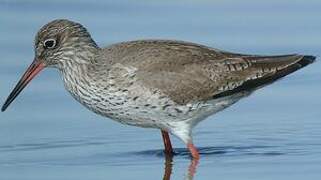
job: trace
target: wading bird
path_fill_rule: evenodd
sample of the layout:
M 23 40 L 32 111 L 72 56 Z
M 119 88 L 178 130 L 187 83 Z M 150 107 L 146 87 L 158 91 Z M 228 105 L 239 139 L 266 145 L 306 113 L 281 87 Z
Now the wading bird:
M 15 87 L 2 107 L 3 112 L 30 81 L 45 67 L 57 68 L 62 76 L 65 87 L 74 98 L 87 108 L 96 113 L 124 124 L 149 128 L 157 128 L 161 130 L 166 152 L 170 155 L 173 151 L 168 132 L 175 135 L 185 143 L 194 159 L 199 159 L 199 154 L 193 143 L 191 134 L 192 128 L 207 117 L 229 106 L 258 89 L 265 86 L 315 61 L 315 56 L 296 55 L 268 56 L 248 55 L 228 52 L 193 43 L 170 40 L 142 40 L 126 42 L 111 45 L 101 49 L 91 37 L 89 33 L 81 24 L 67 20 L 53 20 L 41 28 L 35 37 L 35 59 Z

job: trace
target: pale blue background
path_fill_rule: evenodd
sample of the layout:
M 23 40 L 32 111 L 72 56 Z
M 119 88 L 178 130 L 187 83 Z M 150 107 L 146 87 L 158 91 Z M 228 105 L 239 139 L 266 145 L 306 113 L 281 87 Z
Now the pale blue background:
M 262 54 L 276 54 L 299 53 L 320 56 L 321 40 L 321 0 L 270 0 L 266 1 L 248 0 L 178 1 L 180 0 L 126 1 L 98 0 L 94 1 L 78 0 L 66 1 L 62 0 L 52 1 L 28 0 L 24 1 L 12 0 L 0 1 L 0 101 L 3 102 L 33 58 L 33 41 L 35 33 L 44 24 L 56 18 L 66 18 L 80 22 L 87 27 L 98 44 L 102 46 L 122 41 L 146 38 L 160 38 L 186 40 L 235 52 Z M 16 100 L 5 113 L 0 113 L 0 180 L 72 179 L 76 180 L 91 179 L 162 179 L 164 171 L 164 158 L 161 150 L 163 146 L 159 131 L 155 130 L 124 126 L 94 114 L 75 102 L 64 89 L 62 82 L 56 70 L 48 69 L 35 79 Z M 320 61 L 262 90 L 202 123 L 195 129 L 194 136 L 196 145 L 201 148 L 201 160 L 194 179 L 309 179 L 321 179 L 321 84 Z M 185 179 L 190 161 L 185 150 L 178 149 L 179 155 L 174 157 L 172 179 Z M 181 142 L 173 138 L 175 148 L 185 148 Z

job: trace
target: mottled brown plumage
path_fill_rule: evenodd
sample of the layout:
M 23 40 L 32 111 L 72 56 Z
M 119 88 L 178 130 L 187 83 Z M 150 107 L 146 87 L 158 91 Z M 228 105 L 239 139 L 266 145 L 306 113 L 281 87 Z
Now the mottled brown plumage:
M 267 56 L 244 55 L 232 53 L 192 43 L 180 41 L 160 40 L 140 40 L 113 45 L 102 50 L 99 65 L 106 64 L 112 69 L 114 64 L 120 64 L 125 68 L 136 70 L 138 80 L 147 87 L 161 92 L 166 95 L 179 104 L 185 104 L 191 102 L 209 100 L 220 94 L 237 88 L 247 83 L 253 82 L 255 80 L 264 79 L 270 77 L 278 78 L 280 72 L 287 72 L 291 67 L 297 69 L 303 67 L 298 63 L 302 60 L 308 63 L 314 59 L 313 57 L 305 57 L 301 55 Z M 259 87 L 265 83 L 257 83 Z M 111 50 L 113 53 L 111 58 L 110 54 Z M 126 79 L 121 80 L 126 82 Z
M 158 128 L 162 130 L 166 152 L 172 152 L 168 132 L 172 133 L 186 143 L 193 157 L 198 159 L 199 155 L 193 144 L 191 135 L 192 129 L 195 125 L 209 116 L 228 107 L 242 98 L 247 96 L 257 89 L 275 81 L 313 62 L 316 57 L 300 55 L 268 56 L 247 55 L 232 53 L 189 42 L 166 40 L 144 40 L 125 42 L 108 46 L 104 48 L 99 48 L 85 28 L 81 24 L 66 20 L 55 20 L 42 27 L 37 34 L 35 41 L 35 59 L 9 96 L 2 108 L 3 112 L 33 77 L 45 67 L 57 68 L 61 73 L 66 88 L 75 99 L 89 109 L 99 114 L 125 124 L 143 127 Z

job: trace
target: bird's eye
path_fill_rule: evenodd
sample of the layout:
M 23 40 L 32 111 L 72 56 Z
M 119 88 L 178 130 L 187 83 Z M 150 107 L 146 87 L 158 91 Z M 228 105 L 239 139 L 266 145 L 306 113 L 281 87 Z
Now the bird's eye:
M 48 39 L 44 41 L 44 46 L 47 50 L 47 48 L 51 49 L 49 48 L 54 48 L 56 45 L 56 41 L 53 39 Z

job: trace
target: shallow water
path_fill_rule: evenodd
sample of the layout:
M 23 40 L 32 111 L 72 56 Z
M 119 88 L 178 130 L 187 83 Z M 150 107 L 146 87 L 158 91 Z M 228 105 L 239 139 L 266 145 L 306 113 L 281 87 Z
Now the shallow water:
M 174 137 L 175 156 L 171 158 L 163 156 L 160 132 L 156 130 L 125 126 L 91 113 L 72 99 L 64 89 L 57 71 L 50 69 L 45 71 L 31 83 L 5 113 L 0 113 L 0 179 L 33 179 L 152 179 L 304 179 L 321 179 L 321 124 L 320 120 L 321 90 L 320 61 L 272 85 L 261 90 L 224 111 L 203 121 L 194 131 L 194 140 L 200 151 L 202 159 L 198 162 L 191 161 L 188 153 L 181 142 Z M 270 54 L 305 53 L 320 56 L 321 38 L 321 2 L 316 0 L 304 1 L 281 1 L 273 0 L 262 2 L 247 0 L 236 2 L 231 0 L 223 1 L 137 1 L 72 1 L 67 2 L 60 0 L 55 2 L 30 0 L 24 1 L 0 1 L 0 52 L 1 56 L 0 77 L 0 99 L 2 103 L 33 58 L 33 38 L 40 26 L 55 18 L 66 18 L 78 21 L 87 27 L 98 44 L 102 46 L 116 42 L 146 38 L 178 39 L 200 43 L 223 49 L 245 53 Z

